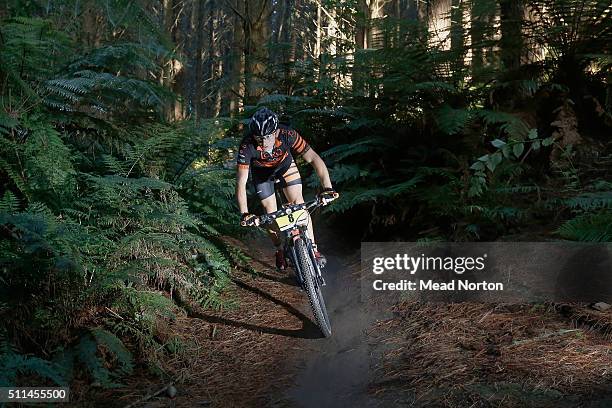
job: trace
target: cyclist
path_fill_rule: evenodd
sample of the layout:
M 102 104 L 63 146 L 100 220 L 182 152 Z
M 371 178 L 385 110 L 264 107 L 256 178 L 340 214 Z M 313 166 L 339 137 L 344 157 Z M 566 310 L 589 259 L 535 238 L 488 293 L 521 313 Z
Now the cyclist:
M 328 170 L 324 162 L 319 156 L 298 133 L 295 129 L 279 124 L 277 115 L 272 111 L 264 107 L 258 110 L 252 117 L 249 124 L 249 131 L 240 144 L 237 159 L 237 178 L 236 195 L 241 216 L 241 222 L 248 223 L 257 223 L 257 217 L 249 212 L 247 203 L 246 186 L 250 169 L 257 193 L 266 213 L 271 213 L 277 210 L 277 204 L 274 192 L 274 183 L 278 181 L 288 202 L 295 204 L 303 203 L 301 177 L 294 160 L 294 156 L 301 155 L 304 160 L 313 166 L 321 182 L 323 189 L 318 197 L 326 202 L 331 201 L 339 196 L 332 186 Z M 277 269 L 284 270 L 286 265 L 279 231 L 270 226 L 266 228 L 276 248 L 275 256 Z M 326 259 L 318 250 L 315 240 L 311 220 L 308 220 L 308 237 L 312 242 L 315 255 L 321 267 L 325 265 Z

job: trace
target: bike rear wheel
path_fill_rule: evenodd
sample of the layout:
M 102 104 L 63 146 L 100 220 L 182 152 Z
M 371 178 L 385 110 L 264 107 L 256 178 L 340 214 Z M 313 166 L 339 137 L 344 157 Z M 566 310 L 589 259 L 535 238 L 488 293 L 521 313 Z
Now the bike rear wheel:
M 308 252 L 308 248 L 304 239 L 299 238 L 294 242 L 296 260 L 303 275 L 304 284 L 316 322 L 324 336 L 331 337 L 331 326 L 324 301 L 319 284 L 316 278 L 316 271 Z

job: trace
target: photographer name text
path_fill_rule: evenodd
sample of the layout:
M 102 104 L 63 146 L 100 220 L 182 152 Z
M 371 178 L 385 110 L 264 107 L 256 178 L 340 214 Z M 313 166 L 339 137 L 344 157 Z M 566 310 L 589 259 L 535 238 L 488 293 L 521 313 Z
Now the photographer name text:
M 385 282 L 382 280 L 373 280 L 373 289 L 377 291 L 504 291 L 503 283 L 499 282 L 489 282 L 485 281 L 477 282 L 471 282 L 467 280 L 453 280 L 446 282 L 437 282 L 433 280 L 419 280 L 415 281 L 409 280 L 402 280 L 394 282 Z

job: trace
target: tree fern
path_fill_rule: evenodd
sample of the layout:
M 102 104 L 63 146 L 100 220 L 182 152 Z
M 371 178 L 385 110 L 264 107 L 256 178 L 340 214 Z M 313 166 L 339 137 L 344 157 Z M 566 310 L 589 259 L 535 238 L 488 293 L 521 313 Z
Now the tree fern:
M 566 239 L 578 241 L 601 242 L 608 242 L 612 241 L 612 214 L 608 211 L 591 214 L 589 213 L 583 214 L 562 224 L 556 231 L 559 235 Z
M 358 204 L 366 202 L 375 202 L 382 199 L 389 199 L 405 193 L 413 189 L 418 183 L 422 181 L 422 177 L 417 175 L 406 181 L 384 187 L 364 189 L 365 190 L 347 191 L 343 192 L 342 196 L 337 201 L 334 205 L 329 207 L 328 211 L 333 212 L 343 212 L 353 207 Z
M 107 387 L 119 385 L 120 376 L 129 375 L 133 367 L 132 358 L 117 335 L 129 339 L 131 345 L 151 362 L 163 348 L 156 339 L 158 319 L 170 319 L 182 312 L 173 300 L 176 295 L 217 308 L 226 302 L 220 294 L 227 284 L 232 262 L 217 240 L 210 240 L 219 225 L 234 223 L 235 209 L 229 198 L 233 189 L 233 175 L 219 164 L 226 159 L 228 146 L 219 141 L 233 121 L 219 119 L 199 122 L 167 123 L 160 118 L 165 103 L 175 97 L 167 88 L 162 88 L 153 74 L 171 55 L 162 38 L 136 43 L 156 30 L 129 34 L 132 28 L 122 24 L 144 11 L 132 2 L 117 0 L 113 3 L 126 5 L 118 15 L 102 13 L 121 33 L 124 43 L 106 43 L 82 56 L 76 40 L 55 30 L 55 22 L 32 19 L 11 19 L 1 26 L 0 67 L 2 106 L 0 110 L 0 172 L 6 184 L 0 200 L 0 224 L 5 232 L 0 248 L 2 261 L 0 303 L 4 312 L 0 330 L 11 327 L 9 344 L 42 344 L 35 357 L 16 347 L 0 357 L 1 381 L 9 383 L 25 373 L 68 382 L 85 372 L 91 380 Z M 203 191 L 198 201 L 186 191 L 191 180 L 197 180 L 194 190 Z M 102 310 L 113 310 L 110 317 L 98 312 L 91 320 L 73 318 Z M 150 21 L 143 14 L 138 25 L 145 28 Z M 28 328 L 12 330 L 24 321 L 29 321 Z M 39 359 L 42 355 L 53 356 L 53 363 Z M 179 181 L 181 190 L 172 183 Z
M 58 386 L 66 386 L 67 383 L 61 373 L 61 368 L 50 362 L 34 356 L 27 356 L 8 351 L 0 355 L 0 386 L 5 387 L 23 385 L 15 383 L 19 375 L 35 375 L 44 379 L 48 379 Z M 31 386 L 34 384 L 27 384 Z
M 363 154 L 372 152 L 383 151 L 386 147 L 386 141 L 382 138 L 364 138 L 364 139 L 348 144 L 343 144 L 337 145 L 323 152 L 321 156 L 332 159 L 337 162 L 357 154 Z
M 471 111 L 464 109 L 454 109 L 447 105 L 445 105 L 436 112 L 436 122 L 442 132 L 451 135 L 461 132 L 474 115 Z
M 568 199 L 566 203 L 570 208 L 575 209 L 579 209 L 585 211 L 590 211 L 597 210 L 603 208 L 612 208 L 612 191 L 605 191 L 601 192 L 585 193 L 579 196 Z
M 18 211 L 20 207 L 20 201 L 10 190 L 6 190 L 0 202 L 0 212 L 8 213 L 10 214 Z

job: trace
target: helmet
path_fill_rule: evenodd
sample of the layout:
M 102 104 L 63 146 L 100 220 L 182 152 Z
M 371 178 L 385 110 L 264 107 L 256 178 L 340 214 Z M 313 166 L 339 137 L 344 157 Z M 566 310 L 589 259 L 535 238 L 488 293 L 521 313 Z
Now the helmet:
M 269 109 L 264 107 L 255 112 L 250 121 L 249 126 L 251 132 L 253 136 L 257 139 L 262 139 L 262 137 L 271 133 L 275 131 L 278 127 L 278 118 L 276 114 Z

